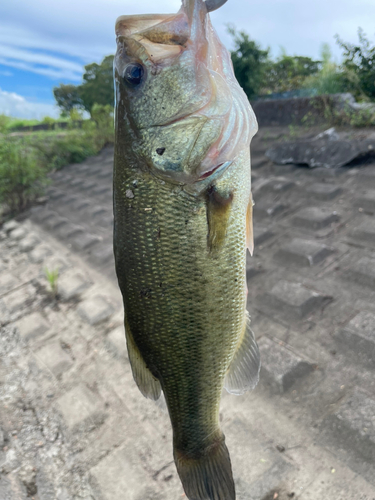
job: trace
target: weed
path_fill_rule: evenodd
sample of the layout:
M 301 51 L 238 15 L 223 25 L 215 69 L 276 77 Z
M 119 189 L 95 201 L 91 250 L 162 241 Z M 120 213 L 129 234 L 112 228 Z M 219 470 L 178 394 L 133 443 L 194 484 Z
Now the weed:
M 55 300 L 58 292 L 58 281 L 59 273 L 58 269 L 50 270 L 47 268 L 45 268 L 45 274 L 47 279 L 50 286 L 50 291 L 53 299 Z

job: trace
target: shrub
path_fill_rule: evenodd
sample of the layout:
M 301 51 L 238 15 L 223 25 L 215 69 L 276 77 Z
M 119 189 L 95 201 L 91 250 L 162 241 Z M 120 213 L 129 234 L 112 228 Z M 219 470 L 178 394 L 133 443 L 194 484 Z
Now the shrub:
M 0 202 L 5 204 L 11 212 L 16 212 L 24 209 L 37 198 L 43 194 L 44 188 L 48 181 L 46 175 L 46 171 L 40 163 L 40 159 L 34 150 L 26 144 L 18 142 L 13 142 L 8 140 L 0 142 Z

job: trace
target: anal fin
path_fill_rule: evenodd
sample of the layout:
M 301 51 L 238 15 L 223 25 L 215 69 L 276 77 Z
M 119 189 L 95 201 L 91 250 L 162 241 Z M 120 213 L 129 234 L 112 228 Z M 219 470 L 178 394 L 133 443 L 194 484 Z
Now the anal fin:
M 135 343 L 129 326 L 127 320 L 125 320 L 125 330 L 129 359 L 134 379 L 141 393 L 147 398 L 154 400 L 159 400 L 161 393 L 161 386 L 159 380 L 155 378 L 147 366 L 138 348 Z
M 250 327 L 250 317 L 248 312 L 246 310 L 243 333 L 226 376 L 224 386 L 229 393 L 237 395 L 241 395 L 254 388 L 257 384 L 259 379 L 260 363 L 260 356 L 259 349 L 252 331 Z

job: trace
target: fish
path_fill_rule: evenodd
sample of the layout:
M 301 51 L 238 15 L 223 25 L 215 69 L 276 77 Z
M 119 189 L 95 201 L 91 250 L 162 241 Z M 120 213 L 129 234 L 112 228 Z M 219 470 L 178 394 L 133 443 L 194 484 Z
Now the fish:
M 253 248 L 250 142 L 258 129 L 256 118 L 245 94 L 235 78 L 230 54 L 219 39 L 211 23 L 209 13 L 224 4 L 227 0 L 182 0 L 182 6 L 176 14 L 160 14 L 121 16 L 116 21 L 117 50 L 114 61 L 115 107 L 114 200 L 114 250 L 116 270 L 125 310 L 125 333 L 130 364 L 135 382 L 143 395 L 153 400 L 165 399 L 173 431 L 173 450 L 174 462 L 188 500 L 235 500 L 235 488 L 229 452 L 219 422 L 219 407 L 223 388 L 237 396 L 255 387 L 259 379 L 260 357 L 247 310 L 246 256 Z

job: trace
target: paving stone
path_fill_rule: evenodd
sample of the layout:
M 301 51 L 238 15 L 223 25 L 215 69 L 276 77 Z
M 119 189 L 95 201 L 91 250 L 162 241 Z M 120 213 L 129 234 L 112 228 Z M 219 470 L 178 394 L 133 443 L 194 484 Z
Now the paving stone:
M 10 473 L 12 474 L 2 474 L 0 480 L 0 500 L 29 500 L 30 496 L 27 494 L 25 486 L 21 482 L 18 477 L 18 474 Z
M 108 262 L 114 261 L 113 246 L 112 242 L 109 244 L 101 245 L 97 248 L 92 251 L 91 256 L 92 260 L 99 264 L 104 264 Z
M 274 233 L 268 228 L 267 227 L 256 224 L 255 223 L 254 230 L 254 245 L 256 246 L 261 245 L 264 243 L 273 236 L 274 236 Z
M 264 157 L 266 156 L 262 156 L 260 157 L 256 157 L 251 159 L 251 166 L 252 170 L 256 170 L 262 167 L 267 163 L 269 162 L 268 158 Z
M 62 414 L 66 425 L 70 431 L 74 432 L 83 425 L 94 426 L 98 425 L 103 422 L 105 415 L 103 404 L 99 395 L 95 394 L 84 385 L 80 384 L 59 398 L 56 403 L 58 408 Z
M 107 178 L 112 179 L 112 168 L 103 168 L 97 175 L 99 179 Z
M 80 316 L 90 324 L 94 325 L 109 318 L 114 311 L 113 307 L 101 296 L 97 296 L 93 298 L 86 300 L 80 304 L 77 310 Z
M 284 203 L 280 202 L 270 202 L 266 200 L 262 200 L 258 202 L 255 199 L 254 212 L 255 216 L 266 217 L 273 217 L 281 213 L 287 209 L 288 205 Z
M 361 360 L 363 360 L 375 366 L 375 316 L 373 313 L 365 311 L 361 311 L 342 329 L 334 336 L 341 345 L 346 353 L 349 351 L 359 356 Z
M 361 207 L 364 211 L 371 212 L 371 213 L 375 211 L 375 189 L 371 190 L 368 190 L 355 200 L 357 206 Z
M 51 248 L 45 245 L 39 245 L 33 250 L 29 254 L 29 258 L 31 262 L 36 263 L 42 263 L 46 257 L 47 257 L 52 254 L 52 252 Z
M 78 272 L 73 272 L 75 273 L 70 273 L 58 279 L 58 292 L 63 299 L 68 300 L 77 297 L 85 291 L 91 284 Z
M 360 390 L 356 389 L 352 395 L 331 415 L 324 421 L 324 427 L 328 428 L 330 432 L 328 436 L 324 435 L 324 438 L 333 439 L 337 447 L 342 448 L 350 453 L 354 452 L 362 459 L 373 464 L 375 463 L 375 399 L 371 396 Z
M 102 241 L 101 237 L 90 234 L 84 233 L 85 234 L 80 234 L 72 239 L 72 243 L 73 247 L 77 250 L 84 250 L 89 248 L 93 246 Z
M 78 188 L 85 184 L 85 180 L 81 178 L 75 178 L 71 180 L 70 185 L 70 186 L 74 188 Z
M 21 252 L 28 252 L 33 250 L 40 242 L 40 241 L 39 237 L 35 234 L 30 234 L 20 242 L 19 247 Z
M 308 207 L 303 209 L 299 210 L 293 219 L 293 223 L 298 226 L 303 227 L 309 229 L 316 229 L 314 230 L 322 229 L 339 220 L 340 216 L 336 212 L 326 208 L 312 207 Z
M 69 221 L 69 223 L 62 227 L 58 229 L 58 233 L 61 237 L 66 238 L 72 238 L 77 236 L 80 234 L 84 234 L 84 231 L 82 227 L 71 223 Z
M 286 264 L 311 267 L 321 262 L 329 255 L 333 253 L 333 249 L 323 244 L 317 243 L 319 242 L 298 238 L 294 238 L 291 242 L 282 248 L 275 254 L 275 258 L 279 261 Z
M 49 269 L 47 270 L 52 271 L 58 270 L 59 276 L 67 270 L 71 265 L 68 261 L 59 256 L 51 255 L 53 256 L 47 258 L 44 262 L 44 266 L 41 272 L 42 272 L 43 276 L 45 276 L 45 269 Z
M 358 240 L 370 243 L 375 243 L 375 220 L 367 218 L 369 219 L 362 221 L 359 226 L 354 229 L 349 235 L 351 239 L 355 242 L 359 241 Z
M 87 200 L 83 200 L 81 199 L 73 203 L 73 209 L 77 211 L 82 211 L 89 207 L 90 206 L 90 202 Z
M 309 374 L 313 369 L 312 365 L 293 352 L 266 337 L 262 337 L 258 343 L 262 359 L 260 379 L 270 386 L 274 392 L 281 394 L 288 390 L 294 383 Z
M 96 183 L 92 181 L 86 181 L 82 184 L 81 189 L 81 191 L 88 191 L 92 192 L 92 190 L 96 187 Z
M 10 293 L 3 298 L 3 301 L 8 311 L 11 313 L 15 312 L 31 304 L 34 299 L 36 293 L 35 289 L 32 285 L 28 285 L 28 286 L 21 288 Z
M 66 193 L 64 191 L 54 188 L 53 187 L 50 191 L 49 189 L 47 193 L 50 199 L 56 201 L 60 200 L 65 197 Z
M 14 220 L 11 220 L 7 222 L 3 225 L 3 230 L 8 234 L 12 231 L 16 229 L 20 226 L 18 222 Z
M 32 211 L 31 216 L 32 220 L 33 220 L 39 223 L 45 223 L 48 219 L 53 218 L 57 215 L 56 214 L 55 212 L 51 211 L 44 207 L 36 207 L 36 209 Z
M 126 500 L 145 500 L 148 496 L 146 491 L 151 484 L 147 484 L 145 472 L 140 468 L 139 459 L 133 452 L 131 455 L 126 447 L 121 447 L 108 455 L 98 464 L 90 470 L 90 483 L 95 493 L 99 495 L 104 500 L 124 500 L 124 492 L 126 492 Z M 155 500 L 160 498 L 155 490 L 156 485 L 154 482 L 154 496 Z
M 375 289 L 375 258 L 363 257 L 354 262 L 349 269 L 345 272 L 344 276 L 349 279 L 357 283 L 362 286 L 366 286 Z
M 293 283 L 285 280 L 281 280 L 274 286 L 270 292 L 266 294 L 266 300 L 261 302 L 272 307 L 284 315 L 296 319 L 300 319 L 311 313 L 325 302 L 329 298 L 319 293 L 311 290 L 305 287 L 300 283 Z
M 15 325 L 19 330 L 21 337 L 25 340 L 30 340 L 42 335 L 50 328 L 47 322 L 40 313 L 36 312 L 24 317 L 15 323 Z
M 9 273 L 5 273 L 0 275 L 0 294 L 3 294 L 8 292 L 19 284 L 19 280 L 13 274 Z
M 104 228 L 112 228 L 114 223 L 114 219 L 112 214 L 111 214 L 104 217 L 97 222 L 98 225 Z
M 27 234 L 27 233 L 26 229 L 22 227 L 19 227 L 11 231 L 9 236 L 14 240 L 18 241 L 24 238 Z
M 73 364 L 73 362 L 71 358 L 61 346 L 59 342 L 54 342 L 44 346 L 35 353 L 36 358 L 40 361 L 42 365 L 46 367 L 57 377 L 71 368 Z
M 90 216 L 94 218 L 102 217 L 103 215 L 108 213 L 108 210 L 105 208 L 101 206 L 96 206 L 98 207 L 93 208 L 90 213 Z
M 109 333 L 107 337 L 107 340 L 111 347 L 120 359 L 124 360 L 127 359 L 127 351 L 126 344 L 124 326 L 119 326 L 114 330 Z
M 47 219 L 43 224 L 47 229 L 52 230 L 57 230 L 62 227 L 67 225 L 69 222 L 67 218 L 62 217 L 57 214 L 54 215 L 54 216 Z
M 327 201 L 331 200 L 335 198 L 339 195 L 343 193 L 342 188 L 338 186 L 333 184 L 323 183 L 316 183 L 312 184 L 308 184 L 305 188 L 308 194 L 312 195 L 314 199 L 318 200 Z

